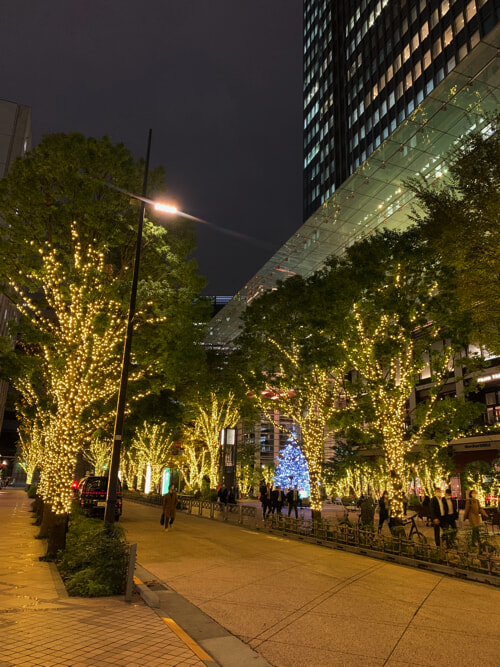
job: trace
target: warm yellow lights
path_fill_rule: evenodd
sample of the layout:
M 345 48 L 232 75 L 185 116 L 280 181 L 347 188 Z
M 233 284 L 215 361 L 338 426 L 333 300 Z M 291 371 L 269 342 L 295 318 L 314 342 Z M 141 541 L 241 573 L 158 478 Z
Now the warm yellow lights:
M 154 207 L 155 210 L 168 213 L 175 214 L 173 213 L 178 213 L 178 209 L 174 206 L 157 202 L 155 202 Z

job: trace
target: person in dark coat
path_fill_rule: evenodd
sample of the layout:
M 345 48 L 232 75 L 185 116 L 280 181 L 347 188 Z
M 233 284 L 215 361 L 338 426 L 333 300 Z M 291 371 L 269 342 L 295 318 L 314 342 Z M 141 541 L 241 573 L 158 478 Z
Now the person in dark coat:
M 298 505 L 300 498 L 300 494 L 298 490 L 298 486 L 295 484 L 294 488 L 289 490 L 286 497 L 288 504 L 288 516 L 291 516 L 292 507 L 295 513 L 295 518 L 298 518 Z
M 272 513 L 276 512 L 281 515 L 282 513 L 282 508 L 285 501 L 285 496 L 282 490 L 280 485 L 277 485 L 273 491 L 271 496 L 272 502 Z
M 221 504 L 227 505 L 228 499 L 228 490 L 225 484 L 223 484 L 220 488 L 217 494 L 218 500 Z
M 440 535 L 441 529 L 445 530 L 447 526 L 445 518 L 446 514 L 444 500 L 442 497 L 442 492 L 440 487 L 435 487 L 434 491 L 434 495 L 430 502 L 430 514 L 434 532 L 435 544 L 439 547 L 441 543 L 440 540 Z
M 228 503 L 234 505 L 236 504 L 236 491 L 234 487 L 230 487 L 228 494 Z
M 445 522 L 448 527 L 454 530 L 457 530 L 456 520 L 458 519 L 458 505 L 457 500 L 452 498 L 452 493 L 449 487 L 445 492 L 444 504 L 445 506 Z
M 379 501 L 379 515 L 378 532 L 380 532 L 382 528 L 385 521 L 389 521 L 389 501 L 388 492 L 384 491 Z
M 171 528 L 175 518 L 178 499 L 177 493 L 175 491 L 175 486 L 172 484 L 170 487 L 169 491 L 163 498 L 164 529 L 166 532 Z
M 420 504 L 419 515 L 422 520 L 426 519 L 426 524 L 427 526 L 431 525 L 430 512 L 430 499 L 428 495 L 423 491 L 421 491 L 419 496 Z
M 374 521 L 375 507 L 371 496 L 367 496 L 362 502 L 360 506 L 360 518 L 359 522 L 361 526 L 365 528 L 374 526 Z

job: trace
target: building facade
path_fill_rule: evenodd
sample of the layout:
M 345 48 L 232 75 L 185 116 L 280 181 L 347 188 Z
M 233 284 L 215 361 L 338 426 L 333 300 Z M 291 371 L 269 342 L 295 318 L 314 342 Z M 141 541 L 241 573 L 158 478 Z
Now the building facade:
M 6 176 L 13 161 L 18 158 L 22 158 L 31 148 L 31 112 L 29 107 L 5 100 L 0 100 L 0 179 Z M 9 453 L 15 453 L 15 442 L 17 425 L 14 418 L 10 419 L 5 418 L 5 410 L 8 388 L 8 383 L 0 377 L 0 442 L 3 454 Z M 8 334 L 8 322 L 15 317 L 16 311 L 4 294 L 0 294 L 0 337 Z M 0 234 L 2 223 L 0 219 Z
M 324 203 L 335 191 L 395 130 L 497 24 L 500 18 L 500 0 L 403 0 L 396 2 L 385 0 L 304 0 L 304 168 L 303 209 L 305 220 Z
M 432 182 L 443 177 L 444 158 L 470 131 L 490 132 L 486 114 L 498 111 L 500 98 L 500 0 L 402 0 L 398 2 L 383 0 L 304 0 L 304 208 L 305 222 L 210 322 L 206 344 L 230 351 L 241 326 L 240 314 L 253 299 L 295 273 L 307 277 L 320 270 L 331 255 L 341 256 L 349 246 L 383 228 L 402 230 L 407 227 L 415 196 L 404 187 L 407 180 L 420 174 Z M 500 455 L 500 436 L 490 429 L 500 422 L 500 357 L 480 351 L 486 358 L 478 400 L 485 406 L 474 435 L 452 443 L 458 470 L 472 459 L 492 460 Z M 280 442 L 274 430 L 264 423 L 251 431 L 254 438 L 261 442 L 260 463 L 267 462 L 279 452 Z M 424 400 L 429 386 L 425 374 L 410 401 L 415 405 Z M 449 396 L 460 391 L 461 378 L 451 377 L 444 391 Z

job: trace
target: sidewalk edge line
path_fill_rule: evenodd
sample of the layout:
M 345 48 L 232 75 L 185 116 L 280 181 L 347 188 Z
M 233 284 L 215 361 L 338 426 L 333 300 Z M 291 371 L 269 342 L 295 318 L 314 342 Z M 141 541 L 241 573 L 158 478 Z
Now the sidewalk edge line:
M 215 660 L 207 653 L 171 618 L 161 617 L 162 621 L 194 652 L 202 661 L 209 663 L 216 664 Z

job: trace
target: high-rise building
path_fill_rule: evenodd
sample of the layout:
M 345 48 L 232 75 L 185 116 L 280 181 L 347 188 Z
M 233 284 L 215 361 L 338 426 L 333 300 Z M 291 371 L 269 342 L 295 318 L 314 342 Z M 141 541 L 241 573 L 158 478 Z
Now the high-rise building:
M 0 179 L 7 175 L 10 165 L 16 158 L 23 157 L 31 148 L 31 112 L 29 107 L 5 100 L 0 100 Z M 16 450 L 13 443 L 15 439 L 16 424 L 14 420 L 10 424 L 12 428 L 8 428 L 9 424 L 5 424 L 6 428 L 2 430 L 8 387 L 8 383 L 0 377 L 0 426 L 2 453 L 6 454 Z M 16 314 L 15 309 L 4 294 L 0 294 L 0 337 L 8 334 L 8 323 Z M 3 224 L 0 219 L 0 229 Z
M 324 203 L 335 191 L 394 131 L 494 27 L 500 19 L 500 0 L 304 0 L 304 170 L 303 207 L 305 220 Z
M 331 255 L 341 256 L 349 246 L 383 228 L 402 230 L 410 224 L 409 216 L 416 199 L 404 184 L 419 174 L 431 183 L 445 177 L 447 153 L 461 144 L 470 131 L 480 131 L 486 136 L 493 131 L 487 114 L 499 111 L 500 93 L 500 0 L 304 0 L 304 210 L 305 222 L 210 322 L 206 344 L 230 351 L 241 328 L 241 313 L 254 298 L 275 287 L 277 282 L 298 273 L 306 278 L 321 268 Z M 483 426 L 490 426 L 500 422 L 500 358 L 486 354 L 481 400 L 485 405 Z M 460 467 L 480 457 L 490 461 L 500 453 L 500 436 L 490 433 L 465 438 L 452 443 Z M 265 421 L 252 431 L 255 440 L 260 437 L 262 463 L 278 453 L 277 436 Z M 413 406 L 425 398 L 425 379 L 410 398 Z M 456 391 L 454 378 L 450 378 L 448 392 Z

